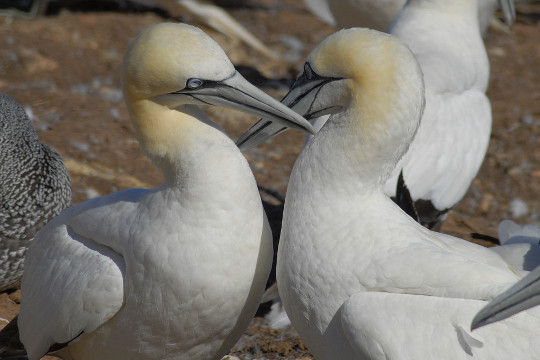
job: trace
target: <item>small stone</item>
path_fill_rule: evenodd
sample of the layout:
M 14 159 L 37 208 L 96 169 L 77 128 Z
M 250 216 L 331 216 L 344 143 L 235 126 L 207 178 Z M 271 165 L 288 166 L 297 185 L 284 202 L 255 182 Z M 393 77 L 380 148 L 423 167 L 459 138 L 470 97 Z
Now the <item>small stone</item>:
M 523 200 L 519 198 L 515 198 L 510 202 L 509 206 L 512 217 L 517 218 L 523 217 L 529 213 L 529 206 Z

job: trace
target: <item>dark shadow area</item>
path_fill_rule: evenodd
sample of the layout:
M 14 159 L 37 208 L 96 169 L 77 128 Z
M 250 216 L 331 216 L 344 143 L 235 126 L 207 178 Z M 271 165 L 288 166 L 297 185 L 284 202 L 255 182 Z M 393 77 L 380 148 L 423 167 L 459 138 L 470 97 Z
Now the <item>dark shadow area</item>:
M 246 0 L 214 0 L 213 3 L 225 9 L 265 9 L 267 8 L 261 5 L 262 4 L 258 4 L 254 1 Z
M 268 78 L 266 77 L 254 67 L 240 64 L 235 64 L 235 67 L 240 74 L 247 80 L 254 85 L 259 87 L 275 89 L 280 89 L 287 90 L 291 87 L 295 80 L 295 76 L 291 73 L 289 77 L 285 78 L 275 79 Z
M 274 249 L 272 267 L 267 283 L 266 288 L 268 288 L 276 282 L 276 269 L 277 253 L 281 230 L 283 216 L 284 202 L 284 196 L 281 194 L 269 189 L 259 187 L 259 192 L 266 198 L 270 198 L 271 201 L 262 201 L 272 232 L 273 238 L 273 251 Z M 263 316 L 270 312 L 272 302 L 267 302 L 260 305 L 255 316 Z
M 163 18 L 172 18 L 168 11 L 160 7 L 147 5 L 143 3 L 133 1 L 97 0 L 49 0 L 47 8 L 45 12 L 46 15 L 55 15 L 59 13 L 63 10 L 68 10 L 72 12 L 119 12 L 136 13 L 151 12 Z
M 0 11 L 7 14 L 22 17 L 32 17 L 46 15 L 57 15 L 63 10 L 67 10 L 71 12 L 117 12 L 136 13 L 151 12 L 161 17 L 168 19 L 173 18 L 166 9 L 156 6 L 151 6 L 140 2 L 123 0 L 0 0 Z

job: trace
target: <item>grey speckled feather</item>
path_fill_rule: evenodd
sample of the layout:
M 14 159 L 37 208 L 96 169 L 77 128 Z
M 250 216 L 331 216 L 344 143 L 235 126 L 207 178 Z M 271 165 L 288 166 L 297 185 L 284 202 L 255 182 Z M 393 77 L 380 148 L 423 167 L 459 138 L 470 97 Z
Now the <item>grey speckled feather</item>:
M 59 154 L 50 148 L 40 143 L 38 136 L 22 106 L 11 97 L 0 93 L 0 291 L 17 286 L 23 273 L 24 258 L 28 244 L 33 239 L 36 232 L 71 203 L 71 185 L 68 173 Z

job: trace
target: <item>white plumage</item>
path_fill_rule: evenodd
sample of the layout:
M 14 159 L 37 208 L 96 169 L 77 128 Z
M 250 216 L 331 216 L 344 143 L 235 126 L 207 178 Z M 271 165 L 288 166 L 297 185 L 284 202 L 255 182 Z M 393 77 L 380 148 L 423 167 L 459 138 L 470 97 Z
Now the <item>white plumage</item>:
M 481 166 L 489 143 L 492 119 L 490 102 L 486 95 L 489 77 L 489 63 L 484 45 L 479 32 L 476 17 L 476 6 L 474 0 L 436 1 L 414 0 L 409 2 L 397 17 L 389 32 L 409 46 L 417 59 L 424 75 L 426 106 L 418 131 L 408 150 L 396 167 L 384 188 L 386 194 L 394 197 L 399 173 L 403 171 L 404 180 L 416 204 L 421 221 L 436 228 L 445 217 L 445 212 L 457 204 L 466 193 Z M 431 215 L 429 209 L 435 210 Z
M 286 196 L 283 227 L 278 251 L 277 280 L 282 301 L 294 327 L 317 359 L 463 359 L 473 355 L 475 359 L 527 358 L 540 350 L 538 323 L 540 313 L 532 313 L 471 334 L 468 328 L 475 312 L 520 277 L 501 257 L 489 249 L 450 236 L 429 231 L 410 218 L 384 194 L 382 186 L 412 140 L 420 122 L 424 105 L 423 85 L 420 67 L 407 47 L 391 36 L 365 29 L 352 29 L 338 32 L 325 40 L 309 55 L 303 72 L 284 101 L 297 104 L 307 115 L 333 114 L 318 134 L 307 144 L 294 165 Z
M 130 44 L 124 59 L 122 77 L 124 95 L 138 139 L 144 152 L 164 174 L 164 183 L 152 190 L 132 189 L 83 203 L 69 209 L 53 220 L 41 231 L 29 249 L 22 287 L 22 302 L 18 322 L 21 340 L 31 360 L 37 360 L 47 352 L 61 349 L 55 354 L 65 359 L 219 359 L 228 352 L 249 324 L 259 304 L 272 262 L 272 239 L 255 181 L 247 163 L 232 141 L 199 110 L 198 104 L 221 105 L 272 118 L 284 124 L 311 130 L 308 122 L 246 81 L 238 74 L 221 48 L 200 30 L 184 24 L 160 24 L 145 30 Z
M 399 174 L 403 171 L 404 180 L 414 202 L 421 222 L 431 228 L 438 229 L 450 209 L 462 199 L 481 166 L 489 143 L 492 119 L 490 102 L 486 95 L 489 77 L 489 64 L 487 54 L 478 27 L 476 2 L 472 0 L 436 1 L 414 0 L 408 2 L 394 20 L 388 31 L 409 46 L 417 59 L 424 75 L 426 104 L 422 121 L 415 138 L 387 181 L 384 188 L 385 194 L 395 197 Z M 328 117 L 318 119 L 314 126 L 319 129 Z
M 406 4 L 408 0 L 303 0 L 308 8 L 312 12 L 323 21 L 338 28 L 361 27 L 367 27 L 382 31 L 386 31 L 397 14 Z M 477 18 L 479 27 L 483 34 L 487 29 L 490 24 L 496 10 L 501 6 L 506 23 L 511 26 L 515 17 L 513 0 L 476 0 L 478 12 Z

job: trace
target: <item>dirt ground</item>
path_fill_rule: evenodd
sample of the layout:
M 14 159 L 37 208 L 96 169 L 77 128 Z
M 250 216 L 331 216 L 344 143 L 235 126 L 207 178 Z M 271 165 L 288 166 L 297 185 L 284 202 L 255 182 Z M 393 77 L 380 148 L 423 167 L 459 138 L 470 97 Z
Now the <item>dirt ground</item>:
M 132 187 L 152 187 L 160 183 L 160 175 L 141 152 L 135 139 L 120 90 L 119 77 L 121 60 L 128 42 L 145 27 L 164 21 L 184 21 L 200 26 L 219 42 L 233 61 L 248 79 L 277 98 L 284 95 L 309 51 L 335 29 L 319 21 L 306 10 L 301 0 L 251 0 L 237 3 L 227 10 L 280 56 L 281 60 L 269 58 L 237 41 L 208 29 L 196 17 L 178 9 L 158 10 L 127 2 L 120 6 L 112 1 L 72 2 L 67 6 L 61 2 L 51 2 L 47 15 L 36 19 L 0 18 L 0 92 L 10 94 L 27 107 L 34 117 L 34 124 L 42 141 L 56 149 L 66 161 L 72 181 L 74 203 Z M 518 3 L 517 23 L 510 33 L 491 31 L 486 40 L 492 71 L 489 91 L 493 112 L 493 131 L 489 150 L 483 166 L 466 197 L 451 214 L 442 230 L 470 240 L 472 232 L 496 236 L 497 224 L 504 219 L 512 219 L 520 223 L 540 224 L 540 38 L 540 2 Z M 262 191 L 263 198 L 271 205 L 279 205 L 285 192 L 290 169 L 301 147 L 303 135 L 290 131 L 246 153 Z M 311 359 L 311 356 L 292 328 L 279 331 L 268 328 L 260 317 L 256 319 L 232 352 L 243 359 Z M 208 114 L 225 128 L 232 137 L 236 138 L 258 119 L 237 112 L 208 108 Z M 18 294 L 0 294 L 0 316 L 11 320 L 18 311 Z M 269 206 L 269 216 L 274 217 L 278 208 Z M 485 246 L 491 243 L 480 240 Z

